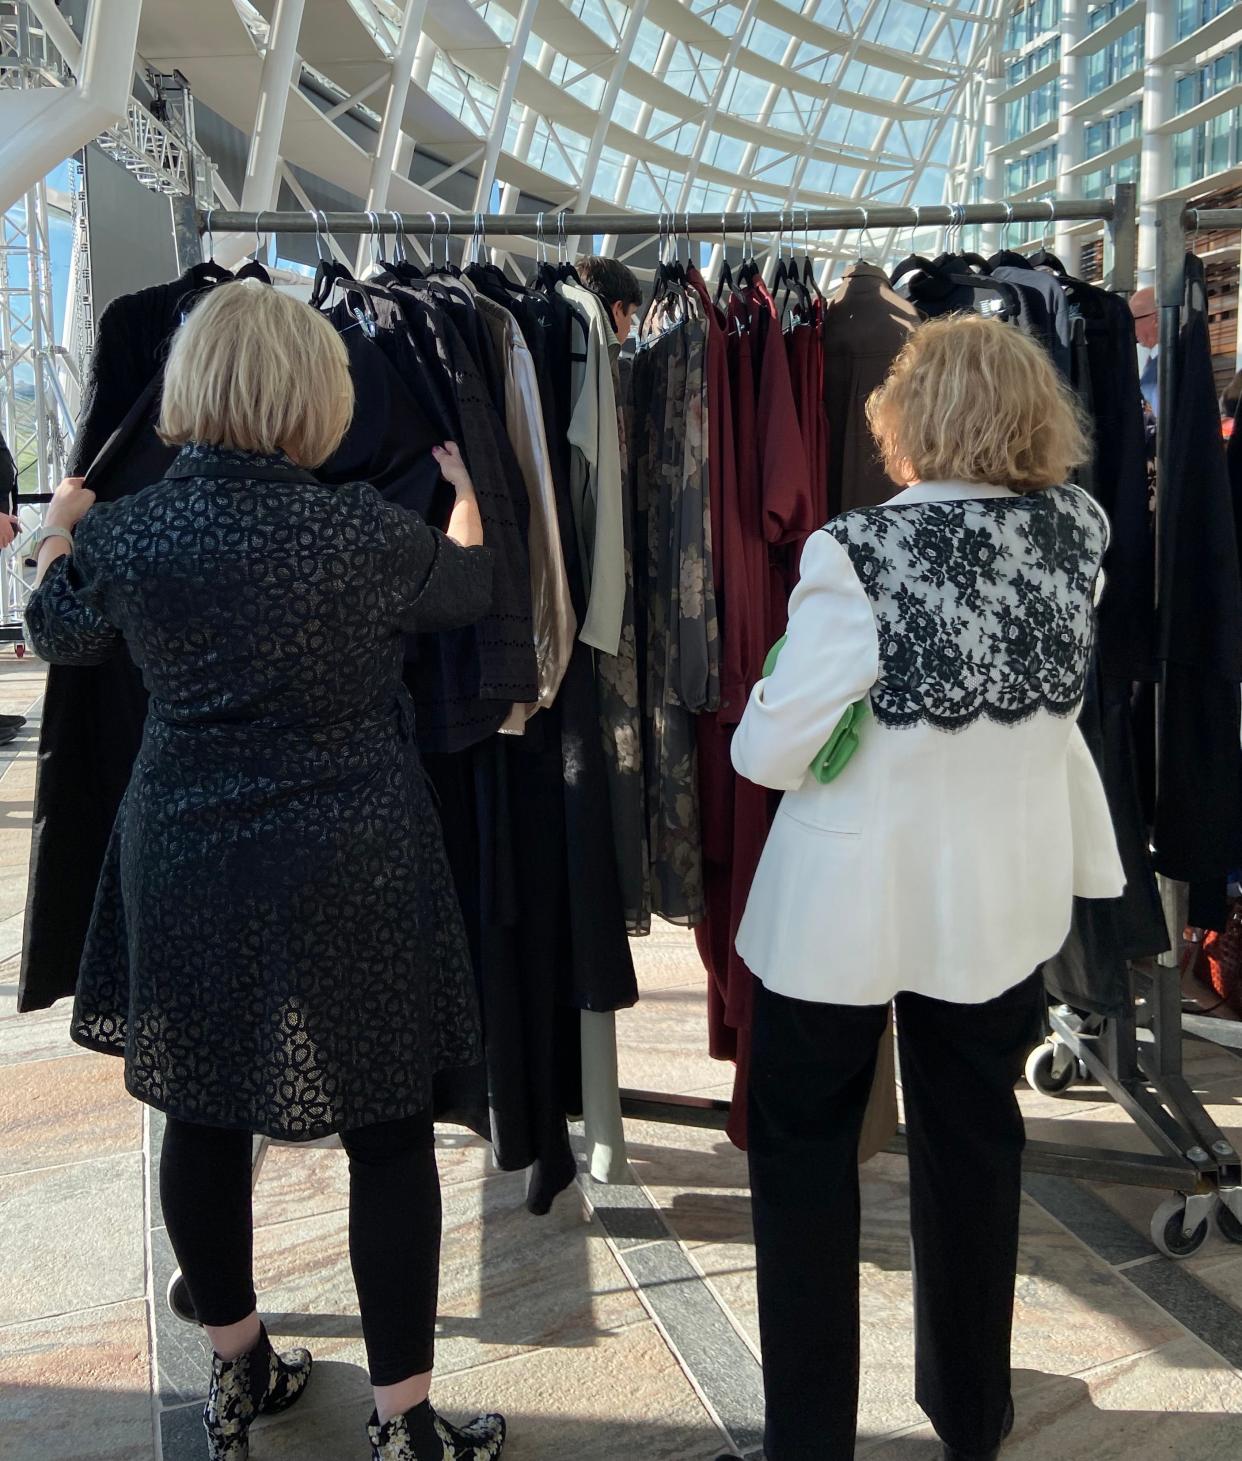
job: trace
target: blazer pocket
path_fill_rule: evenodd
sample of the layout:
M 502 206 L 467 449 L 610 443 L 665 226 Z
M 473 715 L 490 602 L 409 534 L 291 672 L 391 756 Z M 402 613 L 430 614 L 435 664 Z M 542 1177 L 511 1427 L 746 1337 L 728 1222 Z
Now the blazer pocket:
M 809 831 L 830 837 L 845 838 L 857 840 L 862 837 L 862 830 L 835 825 L 830 821 L 822 821 L 815 819 L 806 809 L 792 810 L 784 802 L 776 815 L 786 818 Z

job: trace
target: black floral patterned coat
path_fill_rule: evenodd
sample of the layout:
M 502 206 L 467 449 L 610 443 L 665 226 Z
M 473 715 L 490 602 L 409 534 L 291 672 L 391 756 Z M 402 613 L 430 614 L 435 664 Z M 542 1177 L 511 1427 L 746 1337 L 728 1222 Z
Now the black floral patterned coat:
M 190 445 L 161 482 L 128 498 L 94 507 L 77 530 L 74 555 L 57 560 L 29 605 L 27 624 L 37 652 L 55 663 L 100 664 L 125 640 L 151 695 L 143 744 L 112 835 L 81 968 L 71 1034 L 86 1047 L 123 1054 L 132 1094 L 183 1119 L 299 1140 L 412 1114 L 429 1103 L 434 1072 L 478 1057 L 478 1023 L 469 955 L 436 814 L 413 740 L 413 712 L 401 679 L 402 633 L 466 625 L 487 612 L 491 589 L 491 554 L 463 549 L 363 484 L 328 488 L 284 458 Z

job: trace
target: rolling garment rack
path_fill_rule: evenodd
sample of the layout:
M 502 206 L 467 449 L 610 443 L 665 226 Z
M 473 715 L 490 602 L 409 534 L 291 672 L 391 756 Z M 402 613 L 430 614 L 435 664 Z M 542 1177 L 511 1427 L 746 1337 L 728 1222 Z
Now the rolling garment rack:
M 1129 295 L 1137 285 L 1137 205 L 1135 184 L 1117 184 L 1110 198 L 911 206 L 860 206 L 724 213 L 624 214 L 556 212 L 511 214 L 287 211 L 241 212 L 217 209 L 197 213 L 198 234 L 294 234 L 463 238 L 484 245 L 490 237 L 524 238 L 535 251 L 576 237 L 601 235 L 666 238 L 675 221 L 677 237 L 713 242 L 760 233 L 777 238 L 789 229 L 866 234 L 873 229 L 942 228 L 956 230 L 977 225 L 1106 223 L 1112 254 L 1108 288 Z M 1028 1142 L 1024 1163 L 1027 1172 L 1176 1191 L 1174 1201 L 1196 1232 L 1219 1203 L 1236 1217 L 1242 1241 L 1242 1159 L 1214 1124 L 1183 1076 L 1180 1045 L 1182 1022 L 1177 971 L 1156 971 L 1150 977 L 1150 1032 L 1140 1030 L 1133 999 L 1119 1019 L 1107 1019 L 1101 1034 L 1086 1036 L 1058 1013 L 1052 1017 L 1059 1058 L 1089 1071 L 1155 1144 L 1155 1154 L 1036 1141 Z M 724 1100 L 624 1089 L 620 1107 L 627 1118 L 724 1132 L 730 1107 Z M 1160 391 L 1167 392 L 1173 351 L 1164 349 L 1165 338 L 1176 339 L 1180 286 L 1161 289 Z M 1242 226 L 1242 209 L 1200 213 L 1201 226 Z M 193 1318 L 182 1287 L 175 1278 L 168 1299 L 182 1317 Z M 889 1151 L 905 1154 L 905 1131 L 900 1127 Z M 256 1178 L 268 1139 L 257 1138 L 254 1170 Z

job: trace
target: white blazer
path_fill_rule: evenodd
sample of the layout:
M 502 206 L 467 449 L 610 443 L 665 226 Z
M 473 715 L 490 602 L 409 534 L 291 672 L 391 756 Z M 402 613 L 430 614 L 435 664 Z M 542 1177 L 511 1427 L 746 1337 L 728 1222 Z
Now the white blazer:
M 772 676 L 757 683 L 732 743 L 733 764 L 742 777 L 784 792 L 736 939 L 739 955 L 770 990 L 800 999 L 854 1005 L 885 1003 L 902 990 L 968 1004 L 996 998 L 1058 952 L 1070 928 L 1073 897 L 1119 897 L 1125 882 L 1102 782 L 1076 723 L 1093 642 L 1094 606 L 1108 529 L 1098 507 L 1076 488 L 1025 495 L 977 484 L 933 483 L 912 487 L 881 507 L 846 513 L 808 540 L 790 607 L 788 637 Z M 870 701 L 859 748 L 837 780 L 820 785 L 807 769 L 848 705 L 865 697 Z

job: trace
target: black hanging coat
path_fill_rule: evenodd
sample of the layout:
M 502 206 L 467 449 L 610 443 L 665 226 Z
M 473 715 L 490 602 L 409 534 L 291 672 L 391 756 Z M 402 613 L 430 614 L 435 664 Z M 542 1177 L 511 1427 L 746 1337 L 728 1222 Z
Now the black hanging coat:
M 1179 341 L 1174 399 L 1161 402 L 1162 414 L 1169 411 L 1170 457 L 1162 492 L 1161 587 L 1158 620 L 1158 651 L 1166 672 L 1154 841 L 1157 870 L 1170 877 L 1190 882 L 1222 882 L 1242 861 L 1242 750 L 1239 746 L 1242 672 L 1242 566 L 1239 562 L 1238 531 L 1221 433 L 1207 321 L 1205 275 L 1200 259 L 1186 256 L 1186 298 Z

